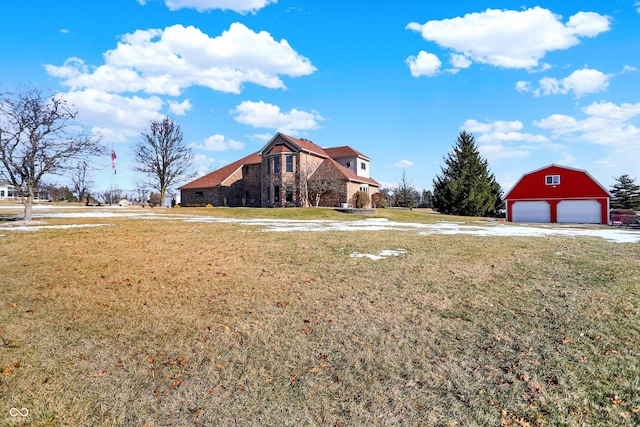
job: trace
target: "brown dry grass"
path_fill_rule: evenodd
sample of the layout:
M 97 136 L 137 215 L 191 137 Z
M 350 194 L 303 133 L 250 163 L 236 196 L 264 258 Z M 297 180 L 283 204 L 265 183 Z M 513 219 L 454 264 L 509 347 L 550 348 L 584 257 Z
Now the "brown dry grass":
M 640 252 L 638 244 L 616 244 L 590 238 L 498 238 L 459 236 L 420 236 L 407 232 L 266 233 L 241 225 L 187 223 L 180 220 L 110 219 L 111 227 L 43 230 L 36 232 L 6 232 L 0 239 L 0 424 L 18 422 L 8 414 L 11 407 L 30 409 L 27 421 L 35 425 L 106 426 L 117 425 L 252 426 L 457 425 L 516 426 L 555 425 L 637 425 L 640 421 L 640 284 Z M 372 253 L 395 248 L 407 249 L 407 254 L 378 261 L 348 257 L 351 252 Z M 270 210 L 269 215 L 312 215 L 291 210 Z M 425 215 L 403 212 L 402 218 L 425 222 Z M 60 219 L 48 223 L 78 223 Z

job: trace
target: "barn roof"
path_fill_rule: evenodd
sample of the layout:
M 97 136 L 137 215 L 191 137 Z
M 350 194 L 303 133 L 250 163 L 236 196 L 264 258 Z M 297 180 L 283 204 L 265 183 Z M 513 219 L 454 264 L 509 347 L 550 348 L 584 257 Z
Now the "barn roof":
M 504 200 L 527 199 L 573 198 L 584 197 L 611 197 L 611 193 L 585 170 L 553 164 L 546 166 L 524 174 L 520 178 L 504 196 Z M 542 179 L 537 178 L 543 175 L 561 175 L 561 181 L 559 185 L 546 185 Z

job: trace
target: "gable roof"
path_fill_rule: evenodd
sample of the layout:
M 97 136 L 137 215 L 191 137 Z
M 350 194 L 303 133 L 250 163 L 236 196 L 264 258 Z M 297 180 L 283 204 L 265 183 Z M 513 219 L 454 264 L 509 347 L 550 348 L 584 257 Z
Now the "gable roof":
M 181 189 L 201 189 L 222 186 L 226 180 L 242 167 L 248 165 L 257 164 L 261 164 L 262 160 L 262 155 L 271 147 L 274 153 L 290 152 L 292 146 L 298 150 L 314 154 L 324 159 L 323 162 L 327 162 L 339 170 L 343 178 L 349 181 L 369 184 L 373 186 L 380 187 L 379 183 L 373 179 L 360 176 L 336 161 L 335 158 L 348 157 L 352 157 L 356 156 L 370 161 L 370 159 L 350 147 L 346 146 L 324 149 L 311 141 L 304 138 L 298 139 L 282 133 L 278 132 L 259 152 L 253 153 L 239 160 L 192 181 L 178 188 Z
M 341 146 L 339 147 L 323 148 L 327 155 L 335 159 L 340 158 L 355 157 L 359 157 L 369 161 L 371 159 L 356 150 L 348 146 Z
M 531 179 L 532 175 L 536 175 L 546 171 L 550 174 L 557 174 L 563 171 L 567 172 L 573 175 L 581 175 L 588 178 L 593 184 L 589 186 L 591 188 L 585 188 L 573 186 L 571 189 L 574 196 L 593 197 L 611 197 L 611 193 L 585 170 L 563 166 L 555 164 L 553 164 L 540 168 L 522 175 L 505 195 L 503 200 L 518 198 L 521 196 L 518 192 L 518 187 L 524 183 Z M 539 183 L 538 188 L 542 190 L 551 187 Z M 536 197 L 544 198 L 542 194 L 531 194 Z
M 266 152 L 270 146 L 274 146 L 279 142 L 283 141 L 297 147 L 299 150 L 315 154 L 323 158 L 329 157 L 323 148 L 319 146 L 311 141 L 304 138 L 298 139 L 282 133 L 278 132 L 263 148 L 259 153 L 262 154 Z
M 195 180 L 190 182 L 179 188 L 180 189 L 193 189 L 214 187 L 222 184 L 226 179 L 243 166 L 253 164 L 257 164 L 261 163 L 261 157 L 259 153 L 253 153 L 239 160 L 214 171 Z

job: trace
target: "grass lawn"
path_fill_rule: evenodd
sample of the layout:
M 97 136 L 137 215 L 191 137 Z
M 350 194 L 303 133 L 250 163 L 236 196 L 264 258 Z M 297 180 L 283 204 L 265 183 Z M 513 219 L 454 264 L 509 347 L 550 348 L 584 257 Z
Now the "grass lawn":
M 411 231 L 266 233 L 256 226 L 222 223 L 190 223 L 177 219 L 108 218 L 112 226 L 1 232 L 0 244 L 0 425 L 129 426 L 476 426 L 632 426 L 640 424 L 640 245 L 589 238 L 483 237 L 459 235 L 419 235 Z M 275 209 L 164 209 L 157 212 L 240 217 L 311 219 L 346 219 L 332 210 Z M 396 221 L 430 222 L 443 218 L 414 212 L 382 210 L 381 214 Z M 353 252 L 373 254 L 402 248 L 406 253 L 380 260 L 350 257 Z M 47 224 L 106 223 L 104 218 L 46 219 Z M 10 416 L 10 408 L 28 408 L 28 418 Z

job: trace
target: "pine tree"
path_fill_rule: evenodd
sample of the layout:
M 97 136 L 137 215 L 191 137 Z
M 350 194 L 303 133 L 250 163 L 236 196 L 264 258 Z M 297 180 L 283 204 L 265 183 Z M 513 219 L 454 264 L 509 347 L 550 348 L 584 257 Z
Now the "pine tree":
M 635 179 L 632 179 L 626 174 L 614 179 L 616 179 L 616 184 L 614 184 L 610 191 L 612 195 L 611 204 L 611 208 L 624 209 L 640 209 L 640 186 L 634 184 Z
M 448 214 L 472 216 L 485 216 L 494 214 L 501 204 L 502 191 L 494 176 L 489 170 L 487 161 L 481 157 L 475 143 L 473 135 L 463 131 L 459 135 L 451 153 L 445 158 L 446 168 L 441 167 L 442 175 L 437 175 L 433 182 L 434 191 L 433 196 L 434 208 L 441 213 Z

